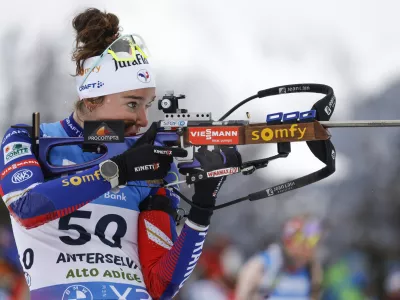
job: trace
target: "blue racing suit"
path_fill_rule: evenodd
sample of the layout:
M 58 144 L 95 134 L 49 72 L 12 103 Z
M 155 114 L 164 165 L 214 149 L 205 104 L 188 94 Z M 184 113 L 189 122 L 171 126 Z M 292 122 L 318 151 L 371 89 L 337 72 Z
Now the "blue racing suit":
M 208 228 L 199 226 L 187 219 L 178 237 L 175 221 L 169 214 L 163 211 L 140 211 L 139 206 L 149 195 L 160 194 L 169 197 L 177 208 L 180 199 L 168 190 L 151 186 L 146 181 L 128 182 L 137 186 L 121 186 L 116 190 L 111 190 L 111 185 L 100 176 L 98 166 L 49 180 L 45 180 L 41 167 L 36 157 L 32 154 L 31 139 L 28 132 L 23 129 L 10 128 L 2 139 L 0 165 L 0 194 L 10 212 L 13 230 L 21 262 L 31 293 L 31 300 L 41 299 L 171 299 L 178 291 L 193 270 L 200 256 Z M 93 159 L 95 154 L 82 151 L 79 144 L 53 148 L 49 155 L 49 162 L 56 166 L 79 164 Z M 41 137 L 75 137 L 82 136 L 82 128 L 73 120 L 72 115 L 62 121 L 53 123 L 44 123 L 40 125 Z M 176 169 L 174 165 L 171 176 L 176 179 Z

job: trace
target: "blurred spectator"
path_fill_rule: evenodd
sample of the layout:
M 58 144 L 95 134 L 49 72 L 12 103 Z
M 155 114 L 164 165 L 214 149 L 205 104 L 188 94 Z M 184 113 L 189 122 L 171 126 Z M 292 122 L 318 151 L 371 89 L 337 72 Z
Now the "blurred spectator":
M 12 232 L 9 227 L 3 225 L 0 229 L 0 300 L 20 300 L 29 299 L 29 291 L 26 281 L 30 279 L 28 273 L 26 279 L 18 258 L 18 255 Z
M 387 270 L 387 275 L 384 283 L 384 287 L 387 300 L 400 300 L 400 262 L 391 262 L 388 267 Z
M 194 273 L 192 274 L 190 282 L 187 282 L 182 295 L 182 299 L 189 300 L 233 300 L 236 283 L 236 279 L 241 266 L 243 262 L 243 255 L 239 248 L 235 245 L 226 236 L 218 235 L 209 239 L 204 248 L 203 253 L 199 260 Z
M 319 299 L 321 289 L 322 275 L 321 265 L 316 257 L 316 250 L 322 234 L 321 224 L 316 218 L 305 216 L 298 216 L 288 220 L 284 226 L 280 241 L 271 245 L 265 250 L 253 256 L 243 267 L 240 273 L 235 294 L 235 300 L 245 300 L 268 299 L 272 300 L 295 299 Z
M 359 300 L 372 299 L 368 294 L 368 288 L 370 284 L 369 268 L 366 254 L 356 251 L 351 251 L 333 263 L 329 264 L 326 268 L 324 276 L 324 287 L 323 300 Z

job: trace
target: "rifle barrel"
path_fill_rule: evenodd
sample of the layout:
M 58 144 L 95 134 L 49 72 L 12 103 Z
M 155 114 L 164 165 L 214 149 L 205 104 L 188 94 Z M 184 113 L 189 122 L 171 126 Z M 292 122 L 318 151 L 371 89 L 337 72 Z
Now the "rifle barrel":
M 400 120 L 356 120 L 352 121 L 322 121 L 318 122 L 324 127 L 329 128 L 341 128 L 362 127 L 399 127 L 400 125 Z

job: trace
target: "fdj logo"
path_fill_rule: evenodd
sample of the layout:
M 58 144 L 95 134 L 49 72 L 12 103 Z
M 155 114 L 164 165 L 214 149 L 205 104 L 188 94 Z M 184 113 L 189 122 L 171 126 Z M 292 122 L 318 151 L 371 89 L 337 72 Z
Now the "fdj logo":
M 105 85 L 104 84 L 104 83 L 99 81 L 96 83 L 92 83 L 80 86 L 79 91 L 91 89 L 96 88 L 100 88 Z

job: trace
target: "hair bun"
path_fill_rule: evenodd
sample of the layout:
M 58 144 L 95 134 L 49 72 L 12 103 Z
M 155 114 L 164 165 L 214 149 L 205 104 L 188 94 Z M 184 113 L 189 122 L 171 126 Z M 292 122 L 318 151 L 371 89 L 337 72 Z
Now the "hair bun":
M 103 42 L 107 47 L 108 42 L 118 36 L 119 30 L 119 20 L 117 16 L 111 13 L 102 12 L 98 9 L 94 8 L 89 8 L 76 16 L 72 21 L 73 27 L 76 31 L 76 42 L 79 43 L 88 44 L 98 42 Z
M 117 16 L 111 13 L 107 13 L 106 16 L 107 22 L 108 20 L 107 28 L 105 32 L 106 37 L 109 37 L 116 38 L 119 34 L 120 29 L 119 24 L 119 20 Z
M 99 55 L 116 39 L 119 37 L 119 20 L 117 16 L 111 13 L 102 12 L 98 9 L 94 8 L 89 8 L 75 16 L 72 22 L 73 27 L 76 32 L 76 48 L 73 53 L 72 58 L 77 64 L 77 69 L 76 74 L 80 74 L 83 70 L 82 68 L 84 61 L 88 58 Z

